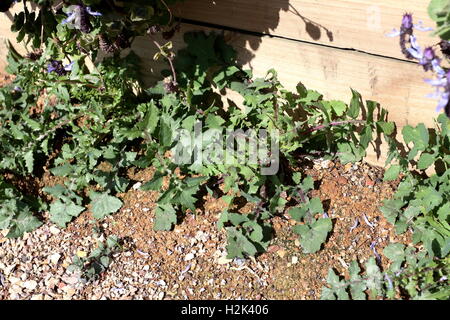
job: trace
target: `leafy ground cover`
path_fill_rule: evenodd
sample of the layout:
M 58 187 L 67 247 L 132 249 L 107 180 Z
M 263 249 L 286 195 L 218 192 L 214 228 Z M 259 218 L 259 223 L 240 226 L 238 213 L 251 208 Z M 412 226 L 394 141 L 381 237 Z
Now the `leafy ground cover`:
M 76 295 L 76 283 L 87 287 L 107 276 L 121 252 L 159 258 L 145 270 L 131 270 L 137 274 L 162 270 L 163 274 L 185 264 L 178 281 L 196 265 L 195 258 L 209 251 L 209 259 L 237 273 L 230 277 L 237 286 L 249 283 L 238 280 L 244 270 L 256 278 L 260 297 L 266 286 L 268 297 L 294 289 L 293 296 L 333 299 L 444 299 L 449 297 L 448 279 L 450 243 L 449 206 L 450 184 L 450 122 L 445 114 L 438 115 L 435 128 L 406 126 L 399 132 L 394 123 L 388 121 L 388 113 L 375 101 L 365 100 L 351 88 L 352 98 L 348 103 L 324 99 L 321 94 L 298 83 L 294 91 L 286 90 L 278 80 L 276 70 L 269 70 L 264 78 L 257 78 L 236 63 L 236 53 L 219 34 L 194 32 L 184 34 L 186 47 L 176 53 L 171 51 L 171 43 L 160 44 L 154 38 L 158 32 L 166 39 L 180 28 L 164 2 L 142 8 L 120 2 L 106 7 L 99 0 L 81 4 L 51 6 L 49 1 L 39 1 L 47 10 L 37 14 L 26 9 L 15 16 L 12 29 L 18 32 L 18 40 L 31 43 L 35 50 L 22 57 L 10 44 L 8 71 L 13 79 L 0 89 L 0 225 L 8 239 L 24 238 L 32 243 L 29 233 L 43 227 L 44 238 L 67 227 L 80 234 L 81 240 L 98 238 L 99 242 L 88 250 L 77 250 L 62 273 L 75 274 L 56 284 Z M 410 14 L 404 14 L 399 33 L 401 46 L 408 58 L 416 58 L 425 70 L 435 70 L 438 79 L 431 81 L 440 96 L 439 108 L 448 102 L 448 79 L 433 50 L 427 49 L 422 53 L 414 38 L 413 29 L 425 29 L 414 24 Z M 140 61 L 134 53 L 120 54 L 139 35 L 146 35 L 158 49 L 155 59 L 164 58 L 168 65 L 160 82 L 145 88 L 140 81 Z M 348 174 L 351 167 L 355 172 L 369 145 L 378 147 L 381 142 L 389 145 L 385 173 L 372 168 L 360 176 Z M 295 272 L 286 277 L 276 271 L 281 265 L 269 259 L 273 273 L 261 262 L 270 255 L 287 260 L 293 271 L 302 263 L 305 268 L 299 281 Z M 22 289 L 36 288 L 38 283 L 22 273 L 9 288 L 18 296 Z M 209 283 L 213 277 L 196 273 L 190 284 Z M 10 253 L 13 263 L 3 267 L 8 277 L 19 262 Z M 24 240 L 2 240 L 3 247 L 10 243 L 21 249 Z M 383 189 L 392 181 L 399 184 L 394 195 Z M 295 282 L 311 291 L 298 293 L 289 283 Z M 38 19 L 41 23 L 41 32 L 29 29 Z M 319 161 L 322 170 L 311 171 L 310 164 Z M 158 279 L 159 286 L 167 286 L 172 280 Z M 188 286 L 180 295 L 195 294 Z M 222 244 L 207 241 L 213 234 Z M 201 265 L 202 272 L 217 270 Z M 223 130 L 233 139 L 224 141 Z M 107 55 L 97 60 L 100 50 Z M 225 286 L 228 280 L 222 278 L 220 285 Z M 59 266 L 54 252 L 53 264 Z M 209 228 L 197 224 L 206 221 Z M 159 290 L 157 298 L 167 294 Z M 108 27 L 115 31 L 106 36 Z

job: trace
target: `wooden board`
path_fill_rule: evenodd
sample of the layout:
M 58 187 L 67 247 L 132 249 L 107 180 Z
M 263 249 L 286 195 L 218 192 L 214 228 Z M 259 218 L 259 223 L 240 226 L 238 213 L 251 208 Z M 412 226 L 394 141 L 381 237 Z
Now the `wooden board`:
M 27 52 L 26 48 L 21 44 L 19 44 L 15 41 L 16 37 L 15 33 L 11 32 L 10 28 L 15 13 L 17 13 L 23 10 L 23 3 L 16 3 L 13 7 L 9 12 L 4 13 L 0 13 L 0 70 L 4 70 L 6 66 L 6 57 L 8 52 L 7 43 L 7 39 L 11 42 L 17 51 L 22 54 Z
M 307 0 L 187 0 L 182 4 L 174 8 L 174 14 L 184 18 L 261 33 L 318 43 L 341 48 L 350 48 L 376 54 L 404 59 L 399 49 L 398 38 L 389 38 L 384 35 L 393 29 L 399 27 L 402 15 L 406 11 L 413 12 L 415 23 L 422 19 L 426 26 L 435 27 L 435 23 L 428 17 L 427 8 L 429 1 L 421 0 L 337 0 L 329 1 Z M 437 43 L 438 39 L 429 37 L 429 32 L 423 32 L 417 31 L 416 34 L 423 45 L 431 45 Z M 253 39 L 249 44 L 253 49 L 257 49 L 260 44 L 259 39 Z
M 373 56 L 358 52 L 329 48 L 323 46 L 275 38 L 265 37 L 259 38 L 260 44 L 257 50 L 253 49 L 250 44 L 256 37 L 235 32 L 226 31 L 226 38 L 230 39 L 229 43 L 238 50 L 238 61 L 247 68 L 251 68 L 256 76 L 264 76 L 266 71 L 272 68 L 276 69 L 283 84 L 288 88 L 294 89 L 297 83 L 301 81 L 309 88 L 314 89 L 324 94 L 327 99 L 338 99 L 347 102 L 351 99 L 350 86 L 359 91 L 365 100 L 375 100 L 390 111 L 390 118 L 401 126 L 407 124 L 415 124 L 419 122 L 424 122 L 429 125 L 433 125 L 433 117 L 437 116 L 434 110 L 437 101 L 424 97 L 433 89 L 422 80 L 428 76 L 419 65 L 408 62 Z M 151 58 L 156 51 L 148 38 L 138 38 L 133 48 L 142 58 L 145 62 L 144 68 L 146 73 L 159 72 L 163 66 L 151 62 Z M 197 30 L 221 32 L 220 30 L 200 27 L 183 23 L 181 31 L 185 32 Z M 172 39 L 175 50 L 184 47 L 181 32 Z
M 418 65 L 408 62 L 373 56 L 358 52 L 337 49 L 311 44 L 276 38 L 264 37 L 259 38 L 260 44 L 256 51 L 250 45 L 257 37 L 226 31 L 226 38 L 230 39 L 229 43 L 237 49 L 239 62 L 247 68 L 251 68 L 256 76 L 264 76 L 267 70 L 273 68 L 277 70 L 281 82 L 289 89 L 293 89 L 300 80 L 307 88 L 319 91 L 328 99 L 334 99 L 349 102 L 351 98 L 351 87 L 361 93 L 364 100 L 373 100 L 379 102 L 381 106 L 389 110 L 390 120 L 395 121 L 400 128 L 406 124 L 415 124 L 422 122 L 429 126 L 433 126 L 433 118 L 438 115 L 435 111 L 436 101 L 424 96 L 433 89 L 422 80 L 427 76 Z M 157 78 L 160 70 L 168 67 L 163 63 L 155 63 L 150 60 L 156 50 L 147 38 L 138 38 L 133 47 L 136 52 L 145 62 L 145 72 L 149 74 L 148 83 Z M 371 151 L 366 160 L 373 164 L 384 165 L 386 146 L 382 146 L 381 150 L 384 154 L 378 160 L 375 152 Z M 182 24 L 181 32 L 196 30 L 221 32 L 219 30 L 186 24 Z M 172 39 L 175 50 L 185 46 L 182 39 L 182 34 L 178 34 Z

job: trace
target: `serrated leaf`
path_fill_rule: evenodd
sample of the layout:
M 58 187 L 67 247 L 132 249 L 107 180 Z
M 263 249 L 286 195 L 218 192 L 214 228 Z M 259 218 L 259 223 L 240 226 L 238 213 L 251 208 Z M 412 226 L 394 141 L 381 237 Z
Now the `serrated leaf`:
M 367 288 L 364 282 L 359 274 L 361 270 L 357 262 L 353 260 L 350 264 L 349 268 L 350 280 L 349 289 L 350 287 L 350 293 L 353 300 L 365 300 L 366 298 L 365 290 Z
M 362 107 L 362 102 L 361 95 L 356 91 L 352 89 L 351 88 L 352 93 L 352 97 L 349 108 L 348 113 L 348 114 L 351 118 L 356 119 L 358 116 Z
M 229 214 L 227 210 L 226 210 L 222 212 L 218 220 L 217 224 L 218 230 L 222 230 L 224 228 L 225 222 L 226 224 L 229 220 Z
M 376 263 L 374 257 L 370 257 L 365 266 L 366 266 L 367 282 L 366 280 L 367 288 L 372 291 L 371 292 L 373 298 L 377 296 L 377 295 L 381 293 L 382 283 L 382 275 L 379 268 Z
M 394 261 L 402 261 L 405 259 L 405 255 L 404 251 L 406 246 L 400 243 L 392 243 L 387 246 L 383 249 L 383 253 L 389 260 Z
M 264 236 L 262 226 L 257 223 L 258 222 L 252 221 L 245 224 L 244 223 L 244 227 L 251 227 L 252 229 L 252 230 L 249 237 L 253 242 L 258 243 L 262 241 Z
M 25 211 L 19 213 L 10 223 L 9 231 L 6 237 L 11 238 L 16 238 L 21 237 L 24 233 L 29 232 L 41 226 L 42 222 L 34 216 L 27 210 L 23 210 Z
M 293 219 L 300 222 L 301 221 L 302 221 L 305 216 L 307 212 L 307 208 L 306 206 L 303 206 L 299 207 L 294 207 L 289 209 L 289 212 L 288 212 L 292 219 Z
M 419 159 L 417 164 L 417 168 L 420 170 L 425 170 L 435 162 L 435 156 L 432 154 L 426 153 L 422 153 Z
M 56 167 L 50 169 L 50 171 L 53 175 L 58 176 L 67 176 L 73 173 L 74 171 L 74 167 L 71 165 L 67 163 L 66 164 Z
M 174 224 L 176 224 L 177 220 L 177 215 L 175 210 L 172 205 L 165 205 L 161 204 L 157 207 L 155 215 L 154 230 L 158 230 L 167 231 L 171 230 Z
M 386 181 L 392 181 L 397 179 L 400 173 L 400 169 L 401 169 L 400 165 L 392 165 L 385 171 L 383 180 Z
M 450 229 L 450 225 L 449 227 L 450 221 L 450 202 L 446 202 L 442 207 L 441 206 L 437 212 L 437 215 L 441 223 L 445 226 Z
M 119 210 L 122 206 L 122 202 L 119 198 L 112 196 L 107 193 L 103 193 L 91 192 L 90 195 L 92 208 L 91 210 L 95 219 L 102 219 L 108 215 L 114 213 Z
M 381 131 L 387 135 L 391 135 L 394 131 L 395 127 L 395 123 L 393 122 L 388 122 L 381 121 L 377 122 L 377 124 L 381 129 Z
M 225 120 L 221 117 L 216 115 L 210 114 L 209 114 L 206 119 L 206 123 L 210 129 L 220 129 L 221 127 L 225 122 Z
M 67 190 L 65 186 L 60 184 L 57 184 L 57 185 L 50 187 L 45 187 L 44 186 L 43 191 L 57 198 L 61 197 L 66 191 Z
M 347 286 L 344 281 L 340 281 L 339 278 L 332 269 L 329 269 L 328 275 L 327 278 L 327 283 L 331 286 L 330 290 L 331 292 L 327 292 L 325 293 L 325 297 L 331 298 L 330 296 L 332 291 L 332 293 L 336 296 L 338 300 L 349 300 L 349 296 L 346 290 Z
M 308 206 L 309 209 L 311 214 L 323 213 L 324 211 L 322 203 L 320 199 L 321 198 L 315 197 L 309 201 Z
M 150 135 L 154 132 L 157 126 L 159 119 L 159 111 L 153 101 L 149 103 L 149 107 L 148 108 L 147 113 L 143 121 L 143 129 L 147 131 Z
M 155 172 L 151 180 L 142 185 L 140 189 L 144 191 L 152 190 L 155 191 L 160 191 L 163 183 L 163 179 L 165 176 L 162 172 L 156 171 Z
M 49 212 L 50 214 L 50 220 L 60 227 L 65 228 L 67 224 L 75 217 L 76 217 L 86 209 L 82 206 L 79 206 L 72 202 L 68 203 L 62 202 L 61 200 L 57 200 L 57 201 L 51 204 Z
M 238 213 L 228 213 L 228 219 L 234 226 L 238 226 L 245 222 L 248 222 L 249 220 L 247 216 L 247 215 L 242 214 Z
M 333 110 L 338 117 L 342 116 L 347 108 L 347 106 L 344 102 L 340 101 L 333 100 L 329 102 Z
M 24 154 L 24 158 L 26 166 L 28 173 L 32 173 L 33 172 L 34 164 L 34 155 L 32 149 Z
M 227 258 L 231 259 L 236 257 L 243 258 L 247 256 L 254 256 L 258 251 L 254 244 L 244 235 L 243 235 L 241 231 L 233 227 L 227 228 L 228 242 L 226 247 L 227 251 Z
M 309 230 L 304 234 L 302 234 L 301 238 L 300 243 L 303 249 L 304 253 L 312 253 L 316 252 L 320 250 L 321 246 L 325 241 L 329 232 L 331 231 L 332 227 L 332 223 L 330 218 L 323 218 L 318 220 L 311 225 Z

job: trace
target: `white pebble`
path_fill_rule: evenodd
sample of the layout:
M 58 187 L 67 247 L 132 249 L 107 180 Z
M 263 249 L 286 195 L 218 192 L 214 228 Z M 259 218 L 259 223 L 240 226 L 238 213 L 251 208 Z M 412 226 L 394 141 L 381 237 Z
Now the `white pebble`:
M 195 258 L 193 257 L 195 257 L 193 253 L 189 253 L 185 256 L 184 261 L 189 261 L 193 259 Z

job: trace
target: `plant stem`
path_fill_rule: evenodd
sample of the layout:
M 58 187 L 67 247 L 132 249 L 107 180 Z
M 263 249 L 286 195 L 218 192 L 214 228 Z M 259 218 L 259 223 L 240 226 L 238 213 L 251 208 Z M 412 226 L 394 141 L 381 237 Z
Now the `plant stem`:
M 303 133 L 308 133 L 324 129 L 324 128 L 332 126 L 337 126 L 341 125 L 350 124 L 364 123 L 367 121 L 363 120 L 347 120 L 343 121 L 338 121 L 332 122 L 325 124 L 319 125 L 308 130 Z

